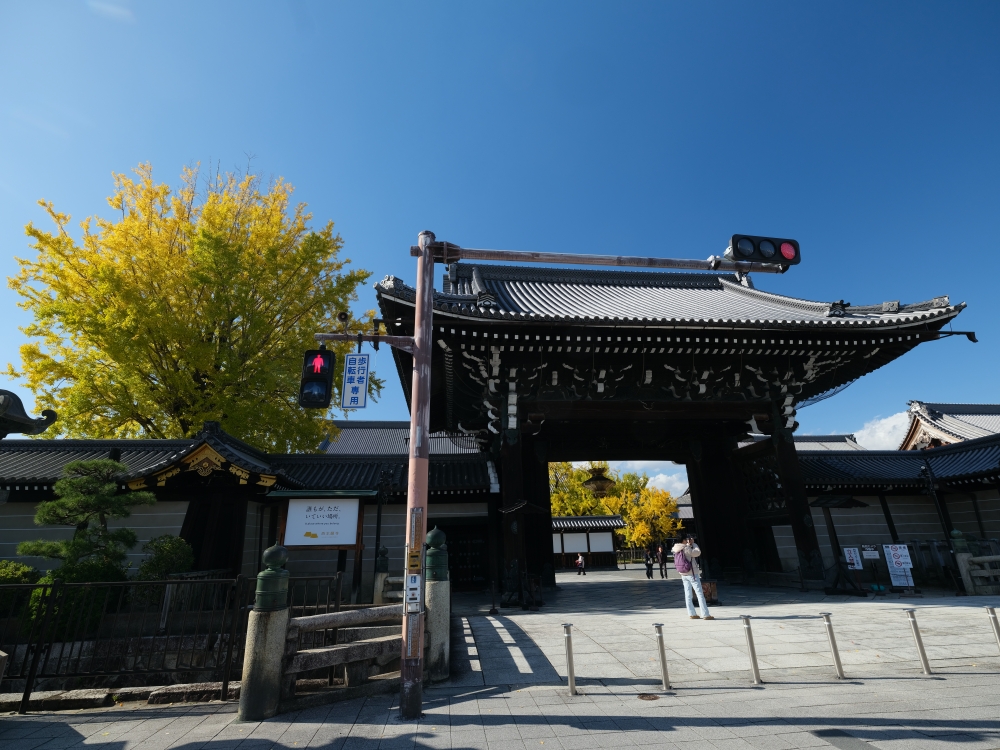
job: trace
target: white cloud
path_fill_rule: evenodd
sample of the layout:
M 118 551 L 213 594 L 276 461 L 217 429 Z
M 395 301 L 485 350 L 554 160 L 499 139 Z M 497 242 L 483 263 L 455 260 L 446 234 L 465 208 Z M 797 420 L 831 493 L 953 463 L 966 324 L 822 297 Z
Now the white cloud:
M 131 9 L 120 4 L 98 0 L 88 0 L 87 4 L 91 11 L 108 19 L 120 22 L 132 23 L 136 20 Z
M 625 461 L 621 462 L 610 462 L 611 468 L 623 473 L 628 472 L 645 473 L 650 477 L 649 486 L 655 487 L 666 490 L 676 497 L 680 495 L 688 486 L 687 473 L 684 465 L 666 461 Z
M 855 433 L 858 442 L 868 450 L 894 450 L 898 449 L 909 427 L 910 419 L 908 412 L 904 411 L 884 418 L 877 418 L 866 423 L 863 428 Z
M 658 473 L 650 478 L 649 486 L 654 487 L 668 491 L 675 498 L 680 496 L 688 487 L 688 483 L 686 471 L 673 474 Z

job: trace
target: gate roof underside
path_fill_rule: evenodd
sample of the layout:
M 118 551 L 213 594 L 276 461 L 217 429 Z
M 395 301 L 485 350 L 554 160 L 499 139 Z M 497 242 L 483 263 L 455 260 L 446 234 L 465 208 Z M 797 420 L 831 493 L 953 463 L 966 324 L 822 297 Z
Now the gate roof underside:
M 772 432 L 776 404 L 784 411 L 781 427 L 794 427 L 794 409 L 836 392 L 922 343 L 938 338 L 938 330 L 961 312 L 965 303 L 952 305 L 946 296 L 908 305 L 894 301 L 864 306 L 809 301 L 756 290 L 748 278 L 722 274 L 635 272 L 457 264 L 449 265 L 442 292 L 435 292 L 432 373 L 431 429 L 476 433 L 486 438 L 511 429 L 537 435 L 546 420 L 548 434 L 556 425 L 632 422 L 632 433 L 651 422 L 731 422 L 735 435 L 749 419 L 754 431 Z M 416 290 L 391 275 L 375 285 L 382 314 L 392 333 L 412 333 Z M 393 354 L 408 401 L 410 396 L 412 356 L 394 349 Z

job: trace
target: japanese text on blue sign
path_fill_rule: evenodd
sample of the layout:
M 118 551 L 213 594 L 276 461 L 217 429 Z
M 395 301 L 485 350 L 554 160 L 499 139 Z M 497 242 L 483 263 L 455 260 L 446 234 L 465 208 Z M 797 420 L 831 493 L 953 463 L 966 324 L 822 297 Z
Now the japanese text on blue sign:
M 370 354 L 365 353 L 359 354 L 350 354 L 345 357 L 343 384 L 341 391 L 341 407 L 345 409 L 353 409 L 366 408 L 369 371 L 369 360 Z

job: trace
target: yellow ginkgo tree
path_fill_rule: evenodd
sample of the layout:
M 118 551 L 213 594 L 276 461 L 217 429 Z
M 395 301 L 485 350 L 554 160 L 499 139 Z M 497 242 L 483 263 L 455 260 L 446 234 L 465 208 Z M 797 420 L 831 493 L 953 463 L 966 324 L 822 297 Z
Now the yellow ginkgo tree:
M 206 420 L 220 421 L 223 429 L 259 447 L 272 450 L 313 450 L 330 428 L 327 414 L 305 411 L 295 404 L 303 350 L 314 346 L 313 333 L 336 328 L 335 315 L 357 298 L 357 289 L 371 274 L 344 268 L 351 261 L 338 258 L 343 243 L 330 222 L 313 230 L 305 204 L 292 204 L 292 186 L 280 179 L 265 185 L 257 175 L 218 174 L 204 181 L 195 169 L 185 169 L 179 190 L 154 181 L 150 164 L 142 164 L 131 175 L 114 174 L 115 189 L 108 201 L 114 217 L 84 219 L 79 240 L 69 234 L 70 217 L 40 200 L 55 226 L 50 232 L 28 223 L 26 231 L 38 256 L 19 260 L 20 272 L 8 281 L 35 320 L 22 330 L 32 340 L 21 347 L 21 367 L 8 366 L 7 375 L 21 379 L 34 394 L 39 408 L 54 408 L 61 417 L 45 436 L 178 438 L 192 436 Z

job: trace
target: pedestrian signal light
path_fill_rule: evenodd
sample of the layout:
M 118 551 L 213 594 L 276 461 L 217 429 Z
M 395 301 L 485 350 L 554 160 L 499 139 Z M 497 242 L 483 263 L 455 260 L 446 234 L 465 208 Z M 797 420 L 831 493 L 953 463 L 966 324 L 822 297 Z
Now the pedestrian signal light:
M 333 374 L 335 367 L 335 354 L 331 351 L 324 348 L 316 350 L 309 350 L 304 353 L 298 402 L 301 407 L 325 409 L 329 407 L 333 393 Z
M 785 266 L 801 263 L 799 243 L 795 240 L 745 235 L 733 235 L 731 240 L 730 249 L 731 259 L 761 263 L 776 264 Z

